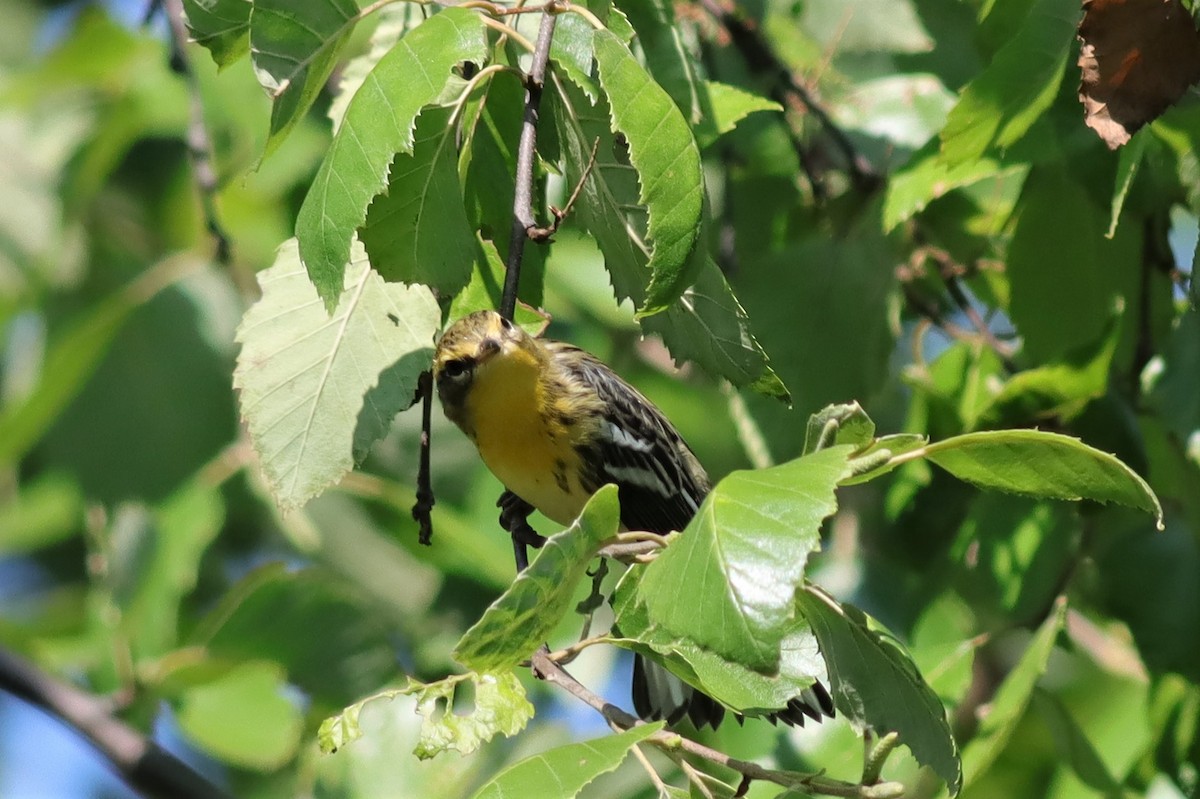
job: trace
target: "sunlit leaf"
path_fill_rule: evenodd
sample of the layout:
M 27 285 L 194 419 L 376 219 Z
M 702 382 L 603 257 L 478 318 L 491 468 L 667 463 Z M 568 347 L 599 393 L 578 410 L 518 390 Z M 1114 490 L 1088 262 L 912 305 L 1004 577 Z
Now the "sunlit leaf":
M 473 795 L 473 799 L 503 799 L 520 796 L 536 796 L 540 799 L 573 799 L 587 785 L 599 776 L 617 768 L 635 745 L 661 730 L 662 722 L 635 727 L 624 732 L 593 740 L 561 746 L 525 759 L 506 768 Z
M 431 684 L 423 684 L 411 679 L 404 692 L 417 698 L 417 712 L 423 717 L 420 738 L 414 753 L 420 759 L 428 759 L 452 749 L 464 755 L 473 752 L 497 734 L 512 736 L 521 731 L 533 715 L 534 708 L 525 697 L 525 692 L 514 671 L 500 673 L 470 674 L 464 678 L 454 677 Z M 473 708 L 464 713 L 455 708 L 455 692 L 468 679 L 473 687 Z
M 600 545 L 615 535 L 619 526 L 620 514 L 616 486 L 610 485 L 602 488 L 591 498 L 573 525 L 547 541 L 528 568 L 521 572 L 510 588 L 487 609 L 480 620 L 468 630 L 452 654 L 458 662 L 479 672 L 496 671 L 512 667 L 530 656 L 571 609 L 574 592 Z
M 346 296 L 333 317 L 329 317 L 299 262 L 294 239 L 281 247 L 274 266 L 258 274 L 264 297 L 248 311 L 237 334 L 242 346 L 234 383 L 241 392 L 241 408 L 265 474 L 281 507 L 297 507 L 343 476 L 387 430 L 395 414 L 412 403 L 419 375 L 430 365 L 433 337 L 440 324 L 440 311 L 428 288 L 386 284 L 368 265 L 360 247 L 344 273 Z
M 795 607 L 793 598 L 802 583 L 808 555 L 818 548 L 821 522 L 836 510 L 834 490 L 845 473 L 847 456 L 853 447 L 839 445 L 770 469 L 734 472 L 718 483 L 681 536 L 648 566 L 639 586 L 639 600 L 645 604 L 650 623 L 759 672 L 772 675 L 779 667 L 781 640 L 793 626 Z M 679 602 L 681 586 L 695 592 L 695 602 Z
M 385 188 L 388 169 L 396 153 L 412 153 L 414 124 L 423 107 L 437 99 L 450 79 L 452 67 L 464 61 L 481 62 L 486 53 L 484 29 L 477 12 L 452 7 L 437 14 L 410 32 L 376 65 L 357 92 L 299 211 L 296 228 L 301 258 L 327 309 L 335 307 L 343 290 L 345 266 L 350 262 L 351 241 L 357 228 L 364 222 L 371 200 Z

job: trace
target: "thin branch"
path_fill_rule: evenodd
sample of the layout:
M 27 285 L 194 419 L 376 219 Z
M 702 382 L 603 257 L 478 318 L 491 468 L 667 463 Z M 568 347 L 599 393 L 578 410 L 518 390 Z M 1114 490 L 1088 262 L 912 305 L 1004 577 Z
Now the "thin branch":
M 740 7 L 717 0 L 698 0 L 701 6 L 725 28 L 732 42 L 742 55 L 751 70 L 771 77 L 776 82 L 771 93 L 787 107 L 799 106 L 799 110 L 812 114 L 830 137 L 845 159 L 850 177 L 857 189 L 866 192 L 873 191 L 880 183 L 879 175 L 866 157 L 860 153 L 843 130 L 833 121 L 831 116 L 774 52 L 754 21 Z M 824 191 L 823 179 L 805 148 L 798 148 L 797 152 L 813 186 L 814 194 L 818 196 Z
M 562 222 L 569 214 L 582 190 L 584 185 L 595 165 L 597 151 L 600 140 L 598 136 L 594 141 L 589 160 L 564 208 L 561 210 L 551 205 L 550 210 L 554 218 L 550 226 L 546 227 L 533 227 L 528 232 L 529 238 L 539 243 L 550 241 L 552 235 L 557 232 Z
M 113 717 L 111 704 L 103 699 L 50 676 L 10 651 L 0 648 L 0 688 L 59 718 L 92 743 L 118 774 L 131 788 L 147 796 L 165 799 L 228 799 L 228 795 L 180 760 L 123 722 Z
M 903 786 L 892 781 L 867 785 L 850 783 L 825 777 L 821 775 L 769 769 L 752 762 L 734 758 L 724 753 L 666 730 L 662 730 L 648 737 L 645 742 L 655 746 L 668 754 L 682 752 L 730 769 L 751 780 L 767 781 L 787 788 L 796 788 L 812 793 L 856 799 L 898 799 L 903 793 Z M 619 729 L 628 729 L 645 723 L 589 690 L 552 659 L 547 649 L 543 646 L 531 658 L 532 670 L 535 677 L 562 688 L 599 712 L 609 724 Z
M 163 0 L 162 8 L 171 30 L 171 61 L 173 69 L 185 78 L 189 95 L 189 120 L 187 128 L 186 142 L 200 199 L 205 225 L 215 244 L 214 260 L 223 267 L 230 268 L 233 264 L 230 238 L 221 223 L 216 201 L 219 183 L 216 171 L 213 146 L 204 117 L 204 106 L 198 78 L 191 64 L 187 49 L 189 38 L 184 19 L 182 0 Z M 241 270 L 234 270 L 234 277 L 244 294 L 251 297 L 258 292 L 257 284 L 252 275 L 243 274 Z
M 542 17 L 529 74 L 527 78 L 523 125 L 519 142 L 514 180 L 515 184 L 513 210 L 513 219 L 500 312 L 503 317 L 511 320 L 515 309 L 520 272 L 525 243 L 536 224 L 532 211 L 533 177 L 539 115 L 549 53 L 557 18 L 558 3 L 548 3 Z

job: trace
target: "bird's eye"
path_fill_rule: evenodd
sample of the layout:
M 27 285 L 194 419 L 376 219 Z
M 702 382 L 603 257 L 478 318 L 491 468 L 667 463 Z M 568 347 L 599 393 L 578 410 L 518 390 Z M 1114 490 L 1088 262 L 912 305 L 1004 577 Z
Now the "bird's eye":
M 502 328 L 506 331 L 511 330 L 513 326 L 512 321 L 505 317 L 501 316 L 500 321 Z
M 470 369 L 470 365 L 467 359 L 461 358 L 448 361 L 441 367 L 441 375 L 452 380 L 456 380 L 460 379 L 468 373 Z

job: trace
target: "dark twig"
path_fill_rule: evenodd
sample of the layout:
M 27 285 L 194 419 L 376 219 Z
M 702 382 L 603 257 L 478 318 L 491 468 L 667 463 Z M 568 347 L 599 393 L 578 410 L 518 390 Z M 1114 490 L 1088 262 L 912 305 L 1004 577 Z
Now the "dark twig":
M 682 752 L 730 769 L 742 775 L 744 783 L 749 780 L 758 780 L 824 795 L 862 799 L 898 799 L 903 792 L 903 786 L 893 782 L 866 784 L 855 784 L 827 778 L 822 775 L 768 769 L 755 763 L 738 759 L 667 730 L 663 730 L 647 738 L 646 742 L 669 754 Z M 628 729 L 645 723 L 622 709 L 606 701 L 581 684 L 554 660 L 544 646 L 531 657 L 532 670 L 535 677 L 562 688 L 599 712 L 609 724 L 618 729 Z
M 231 242 L 219 218 L 216 201 L 219 183 L 214 164 L 213 146 L 204 118 L 204 107 L 198 79 L 191 65 L 186 48 L 189 38 L 185 24 L 182 0 L 155 0 L 151 7 L 161 4 L 171 31 L 171 67 L 186 80 L 190 98 L 190 113 L 186 140 L 206 227 L 215 244 L 215 260 L 220 266 L 228 268 L 232 265 Z M 256 284 L 251 278 L 251 294 L 257 291 Z M 242 275 L 233 275 L 241 284 Z
M 432 373 L 426 370 L 419 378 L 417 394 L 422 404 L 422 422 L 420 443 L 416 501 L 412 509 L 412 516 L 419 526 L 419 543 L 431 546 L 432 530 L 431 510 L 436 501 L 431 486 L 430 452 L 431 448 Z
M 845 159 L 850 177 L 856 188 L 865 192 L 874 191 L 881 179 L 867 158 L 859 152 L 845 132 L 834 122 L 829 114 L 810 92 L 774 52 L 754 21 L 735 5 L 727 5 L 720 0 L 699 0 L 700 5 L 726 29 L 732 42 L 742 55 L 751 70 L 768 76 L 774 81 L 771 96 L 786 107 L 794 107 L 797 103 L 802 110 L 813 115 L 828 134 Z M 817 197 L 824 191 L 823 179 L 806 148 L 798 147 L 797 151 Z
M 533 175 L 540 106 L 550 47 L 556 23 L 557 3 L 548 3 L 542 17 L 529 74 L 527 78 L 523 125 L 519 142 L 514 180 L 515 184 L 512 227 L 506 265 L 506 272 L 500 311 L 501 316 L 511 320 L 515 310 L 521 263 L 526 240 L 530 237 L 530 231 L 537 228 L 532 209 Z
M 59 718 L 92 743 L 118 774 L 131 788 L 147 796 L 165 799 L 227 799 L 228 795 L 180 760 L 128 725 L 113 717 L 111 705 L 103 699 L 50 676 L 15 654 L 0 647 L 0 688 Z

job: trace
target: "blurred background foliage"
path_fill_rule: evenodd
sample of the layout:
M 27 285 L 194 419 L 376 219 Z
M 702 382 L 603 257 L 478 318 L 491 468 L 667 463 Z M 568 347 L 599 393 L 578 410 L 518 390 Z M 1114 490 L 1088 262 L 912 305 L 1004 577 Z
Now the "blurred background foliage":
M 1200 103 L 1184 102 L 1138 135 L 1142 158 L 1111 234 L 1121 159 L 1082 125 L 1073 65 L 1027 136 L 957 167 L 935 164 L 939 137 L 958 92 L 991 63 L 1039 3 L 941 0 L 766 0 L 744 4 L 778 57 L 810 87 L 875 175 L 857 181 L 823 125 L 801 107 L 752 115 L 704 153 L 716 227 L 711 244 L 795 404 L 727 391 L 696 369 L 675 373 L 660 344 L 640 340 L 630 306 L 616 306 L 596 246 L 567 223 L 548 250 L 544 292 L 554 334 L 594 351 L 666 410 L 713 475 L 798 455 L 808 414 L 830 402 L 860 401 L 884 431 L 946 436 L 980 428 L 1034 426 L 1068 433 L 1120 457 L 1148 479 L 1166 507 L 1166 531 L 1134 512 L 985 495 L 920 463 L 842 495 L 813 579 L 883 620 L 905 640 L 946 705 L 967 755 L 967 797 L 1195 796 L 1200 771 L 1200 318 L 1186 300 L 1200 206 Z M 219 72 L 202 49 L 189 50 L 220 175 L 217 203 L 234 251 L 228 268 L 215 266 L 185 143 L 190 101 L 186 81 L 172 69 L 165 24 L 141 25 L 138 5 L 6 1 L 0 33 L 0 638 L 3 645 L 115 702 L 123 716 L 242 797 L 459 797 L 504 764 L 554 744 L 603 733 L 599 719 L 527 680 L 540 717 L 526 733 L 470 756 L 422 764 L 410 755 L 418 721 L 407 698 L 366 708 L 363 740 L 330 757 L 317 754 L 314 729 L 322 718 L 405 674 L 433 680 L 452 670 L 451 646 L 513 576 L 508 541 L 495 524 L 498 487 L 459 432 L 434 415 L 435 542 L 420 548 L 411 518 L 419 413 L 406 411 L 356 474 L 300 511 L 282 517 L 266 494 L 239 426 L 232 384 L 235 324 L 255 297 L 254 277 L 286 237 L 330 138 L 325 96 L 271 157 L 260 163 L 271 108 L 245 59 Z M 130 796 L 66 731 L 0 692 L 0 797 Z M 854 776 L 861 750 L 842 721 L 800 731 L 728 724 L 708 738 L 736 756 Z M 680 31 L 712 78 L 769 95 L 770 77 L 755 73 L 696 5 L 679 4 Z M 629 662 L 617 652 L 592 650 L 573 669 L 624 706 Z M 590 796 L 652 797 L 644 773 L 629 765 L 597 784 Z M 895 773 L 923 796 L 938 788 L 900 761 Z M 1060 594 L 1071 600 L 1058 630 L 1054 608 Z M 365 51 L 370 24 L 359 28 L 352 51 Z

